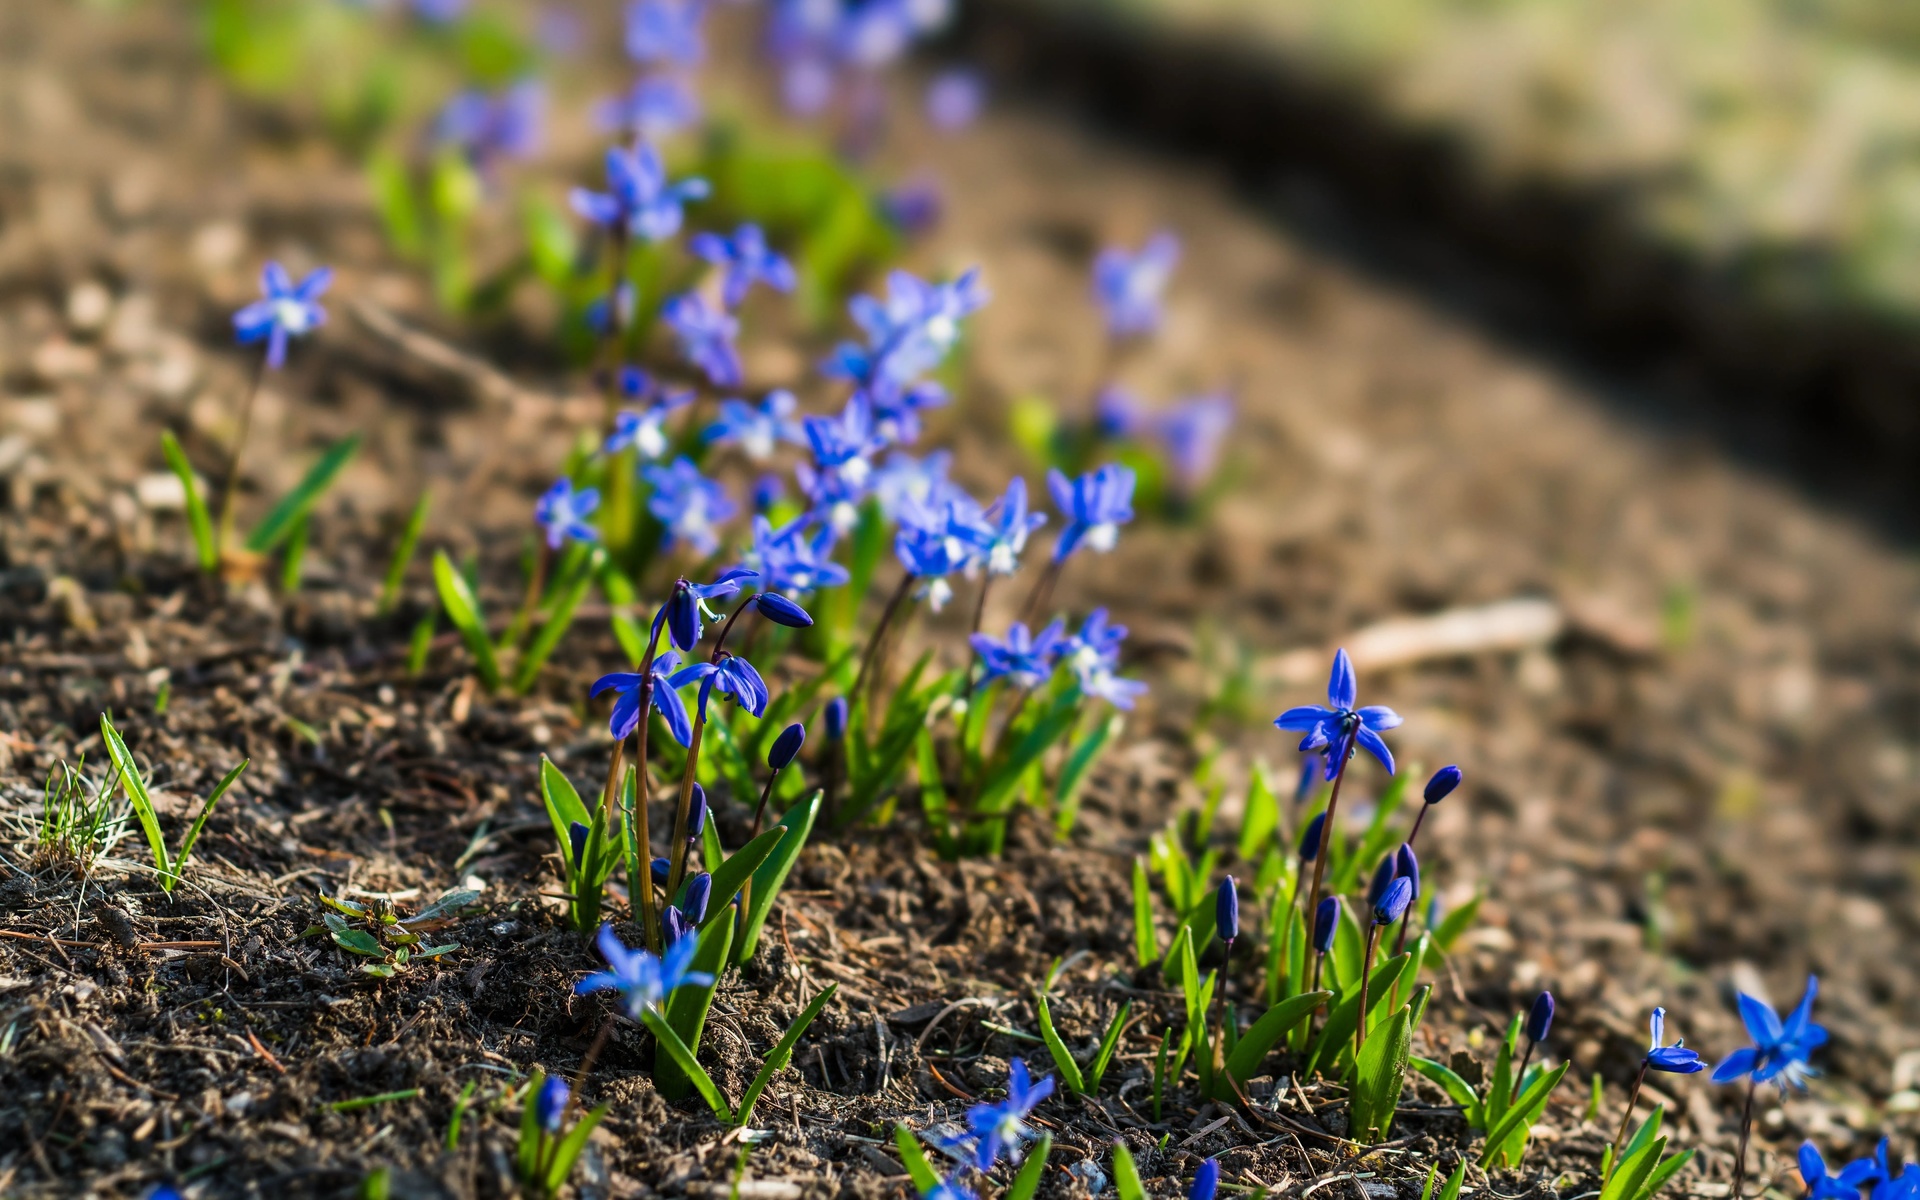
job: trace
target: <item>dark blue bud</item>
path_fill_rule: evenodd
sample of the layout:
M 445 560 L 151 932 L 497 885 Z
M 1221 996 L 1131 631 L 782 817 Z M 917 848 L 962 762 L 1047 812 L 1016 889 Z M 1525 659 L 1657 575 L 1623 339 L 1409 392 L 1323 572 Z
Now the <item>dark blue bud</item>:
M 664 945 L 669 946 L 692 933 L 692 928 L 681 910 L 669 904 L 661 913 L 661 922 Z
M 1320 755 L 1310 754 L 1303 757 L 1295 788 L 1294 799 L 1296 804 L 1304 802 L 1311 794 L 1314 789 L 1320 769 Z
M 664 857 L 656 857 L 651 860 L 650 873 L 654 884 L 664 889 L 669 878 L 671 866 L 669 858 Z
M 1207 1158 L 1197 1169 L 1188 1193 L 1188 1200 L 1215 1200 L 1219 1177 L 1219 1164 L 1214 1158 Z
M 1322 899 L 1315 912 L 1312 940 L 1312 945 L 1316 952 L 1324 954 L 1331 950 L 1339 920 L 1341 909 L 1341 903 L 1338 897 L 1329 896 Z
M 835 697 L 827 703 L 824 713 L 824 720 L 827 739 L 831 742 L 838 742 L 845 736 L 848 718 L 848 701 L 844 696 Z
M 1219 937 L 1226 942 L 1231 942 L 1237 938 L 1239 930 L 1239 901 L 1236 882 L 1229 874 L 1217 889 L 1216 898 L 1216 929 Z
M 1373 914 L 1374 924 L 1382 926 L 1389 925 L 1398 920 L 1405 914 L 1411 902 L 1413 892 L 1411 880 L 1395 877 L 1387 886 L 1380 900 L 1374 904 Z
M 768 754 L 768 767 L 776 773 L 792 762 L 804 745 L 806 730 L 803 724 L 796 722 L 784 729 L 775 741 Z
M 1530 1041 L 1536 1043 L 1544 1040 L 1548 1035 L 1555 1013 L 1555 1001 L 1550 991 L 1542 991 L 1536 998 L 1528 1014 L 1525 1025 L 1525 1031 Z
M 794 628 L 805 628 L 814 625 L 813 618 L 795 602 L 777 593 L 765 591 L 754 600 L 763 616 L 778 624 Z
M 1325 815 L 1324 811 L 1315 815 L 1306 827 L 1301 839 L 1299 849 L 1299 857 L 1304 862 L 1310 862 L 1317 858 L 1325 823 Z
M 536 1118 L 539 1128 L 550 1134 L 558 1133 L 570 1098 L 570 1090 L 564 1079 L 555 1075 L 546 1077 L 536 1097 Z
M 684 652 L 691 652 L 700 639 L 702 627 L 698 598 L 684 585 L 678 585 L 666 605 L 669 633 L 672 644 Z
M 573 864 L 576 870 L 582 866 L 584 854 L 590 835 L 590 830 L 587 825 L 577 822 L 571 822 L 569 828 L 569 840 Z
M 1395 872 L 1398 877 L 1409 879 L 1412 884 L 1412 898 L 1417 900 L 1420 894 L 1420 869 L 1417 857 L 1410 843 L 1403 843 L 1395 855 Z
M 689 840 L 698 838 L 702 833 L 707 816 L 707 799 L 702 785 L 695 781 L 691 788 L 690 804 L 687 827 Z
M 1426 804 L 1436 804 L 1454 791 L 1459 785 L 1462 779 L 1461 769 L 1456 765 L 1448 765 L 1437 771 L 1425 785 L 1424 798 Z
M 704 920 L 710 897 L 712 880 L 709 873 L 701 872 L 693 877 L 688 883 L 685 892 L 685 898 L 678 907 L 693 925 Z
M 1382 859 L 1372 877 L 1368 892 L 1368 905 L 1377 907 L 1384 897 L 1389 886 L 1397 878 L 1396 855 L 1389 854 Z

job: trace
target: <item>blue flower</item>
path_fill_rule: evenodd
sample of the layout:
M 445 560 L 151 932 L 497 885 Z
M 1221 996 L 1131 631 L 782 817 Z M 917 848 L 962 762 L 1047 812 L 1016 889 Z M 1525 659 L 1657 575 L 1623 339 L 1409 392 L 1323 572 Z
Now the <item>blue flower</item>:
M 568 830 L 569 848 L 572 862 L 576 871 L 581 867 L 591 834 L 591 829 L 580 821 L 569 822 Z
M 986 91 L 984 80 L 978 72 L 967 68 L 953 68 L 942 72 L 928 85 L 925 96 L 925 108 L 929 122 L 942 132 L 957 132 L 973 124 L 985 105 Z
M 1130 392 L 1116 384 L 1103 387 L 1095 398 L 1095 428 L 1102 437 L 1124 439 L 1139 436 L 1150 428 L 1151 422 L 1138 399 Z
M 771 250 L 759 225 L 747 223 L 739 226 L 731 239 L 715 233 L 700 233 L 690 240 L 689 249 L 700 258 L 724 268 L 723 303 L 730 309 L 739 308 L 755 282 L 761 282 L 779 292 L 792 292 L 797 285 L 797 276 L 788 260 Z
M 1236 939 L 1239 931 L 1239 902 L 1237 886 L 1233 877 L 1229 874 L 1216 891 L 1216 931 L 1221 940 L 1230 943 Z
M 864 389 L 905 389 L 942 362 L 961 336 L 961 321 L 986 303 L 988 295 L 974 267 L 947 284 L 930 284 L 898 269 L 889 275 L 886 301 L 864 295 L 853 298 L 849 306 L 852 317 L 868 339 L 866 347 L 844 342 L 826 366 L 828 375 L 855 379 Z
M 1462 770 L 1456 765 L 1449 765 L 1437 770 L 1425 786 L 1423 795 L 1424 803 L 1428 805 L 1437 804 L 1453 792 L 1459 785 L 1462 780 Z
M 1373 919 L 1375 924 L 1383 926 L 1392 924 L 1404 915 L 1412 900 L 1412 882 L 1404 878 L 1395 878 L 1386 887 L 1383 894 L 1373 905 Z M 1549 1021 L 1552 1013 L 1549 1007 Z
M 1061 657 L 1074 672 L 1083 694 L 1105 700 L 1123 710 L 1132 711 L 1136 697 L 1150 689 L 1145 683 L 1117 677 L 1119 646 L 1126 636 L 1126 627 L 1108 624 L 1107 611 L 1103 606 L 1089 613 L 1080 630 L 1063 645 Z
M 557 1075 L 549 1075 L 545 1079 L 536 1097 L 536 1124 L 548 1134 L 558 1133 L 570 1099 L 570 1090 L 564 1079 Z
M 783 769 L 797 756 L 804 744 L 806 736 L 806 729 L 803 723 L 795 722 L 788 725 L 776 739 L 768 751 L 767 764 L 771 771 L 777 772 Z
M 691 391 L 681 390 L 664 394 L 643 410 L 623 409 L 615 415 L 613 431 L 608 435 L 602 447 L 602 452 L 611 456 L 631 446 L 641 459 L 650 461 L 662 457 L 670 447 L 670 439 L 664 427 L 666 419 L 674 412 L 693 403 L 694 395 Z
M 697 64 L 703 57 L 704 47 L 701 27 L 704 19 L 706 6 L 704 0 L 634 0 L 626 10 L 625 46 L 629 57 L 641 63 Z
M 752 664 L 738 655 L 723 653 L 717 663 L 699 663 L 688 667 L 674 675 L 675 687 L 699 679 L 698 707 L 699 719 L 705 720 L 710 694 L 716 690 L 733 700 L 756 717 L 763 716 L 770 698 L 766 684 Z
M 697 945 L 694 939 L 683 939 L 665 948 L 663 955 L 657 957 L 645 949 L 628 950 L 609 924 L 602 924 L 597 937 L 597 945 L 611 970 L 591 974 L 575 984 L 575 995 L 582 995 L 601 990 L 621 991 L 625 1012 L 636 1021 L 645 1010 L 659 1011 L 669 995 L 681 986 L 705 987 L 715 982 L 713 974 L 689 970 Z
M 570 479 L 563 477 L 555 482 L 536 502 L 535 519 L 544 531 L 548 548 L 556 551 L 568 539 L 584 542 L 592 542 L 598 540 L 598 532 L 586 519 L 596 510 L 599 500 L 598 491 L 590 487 L 576 492 Z
M 1004 1150 L 1011 1160 L 1029 1133 L 1025 1120 L 1037 1105 L 1052 1093 L 1055 1083 L 1050 1075 L 1032 1083 L 1026 1065 L 1021 1058 L 1011 1060 L 1007 1098 L 998 1104 L 982 1103 L 974 1106 L 967 1112 L 967 1126 L 976 1143 L 974 1166 L 983 1171 L 990 1169 Z
M 1743 992 L 1737 997 L 1740 1014 L 1754 1045 L 1735 1051 L 1714 1068 L 1712 1078 L 1715 1083 L 1725 1083 L 1750 1074 L 1753 1083 L 1776 1082 L 1783 1092 L 1789 1085 L 1804 1089 L 1806 1079 L 1814 1074 L 1807 1062 L 1810 1052 L 1826 1042 L 1828 1031 L 1810 1020 L 1811 1007 L 1817 994 L 1817 978 L 1809 976 L 1804 996 L 1785 1022 L 1765 1003 Z
M 711 893 L 711 875 L 703 871 L 691 877 L 686 884 L 683 898 L 678 904 L 668 905 L 662 913 L 663 941 L 670 947 L 696 931 L 706 915 Z M 695 783 L 696 795 L 699 791 L 699 785 Z M 696 837 L 697 829 L 690 825 Z M 704 806 L 700 815 L 704 819 Z
M 989 506 L 980 520 L 968 524 L 955 532 L 972 540 L 977 554 L 991 575 L 1010 575 L 1018 571 L 1020 555 L 1024 552 L 1029 535 L 1048 521 L 1046 514 L 1029 512 L 1026 485 L 1024 478 L 1016 477 L 1010 481 L 1005 493 Z M 1121 629 L 1118 636 L 1124 637 L 1125 630 Z
M 684 747 L 690 744 L 691 728 L 686 711 L 672 678 L 680 662 L 678 653 L 670 649 L 656 655 L 649 668 L 653 681 L 651 692 L 651 708 L 659 713 L 677 743 Z M 603 675 L 590 688 L 590 699 L 608 690 L 616 690 L 617 696 L 609 721 L 610 734 L 618 740 L 629 736 L 638 726 L 641 685 L 647 677 L 639 673 L 622 672 Z
M 966 548 L 943 529 L 930 530 L 916 527 L 903 527 L 897 531 L 895 539 L 896 556 L 908 574 L 924 581 L 914 595 L 928 599 L 932 611 L 940 612 L 954 592 L 945 577 L 966 567 Z
M 1298 852 L 1301 862 L 1313 862 L 1317 857 L 1327 814 L 1322 810 L 1314 816 L 1306 826 L 1301 838 Z
M 867 394 L 873 406 L 875 431 L 877 436 L 891 443 L 909 445 L 918 441 L 922 431 L 919 413 L 946 405 L 950 398 L 946 389 L 936 381 L 922 380 L 904 388 L 878 385 L 868 389 Z
M 725 310 L 712 308 L 698 293 L 684 293 L 667 299 L 661 310 L 661 317 L 679 338 L 682 352 L 717 387 L 736 387 L 742 382 L 742 366 L 734 342 L 739 330 L 739 322 Z
M 1543 990 L 1537 996 L 1530 1009 L 1526 1019 L 1524 1030 L 1530 1042 L 1541 1042 L 1548 1036 L 1555 1014 L 1556 1007 L 1554 998 L 1550 991 Z
M 1652 1013 L 1650 1023 L 1650 1045 L 1643 1061 L 1649 1070 L 1687 1075 L 1704 1070 L 1705 1064 L 1698 1053 L 1684 1047 L 1684 1039 L 1678 1039 L 1671 1045 L 1666 1044 L 1664 1038 L 1666 1014 L 1664 1007 L 1656 1007 Z
M 545 91 L 537 81 L 527 80 L 492 94 L 476 89 L 463 90 L 445 104 L 434 123 L 433 136 L 436 141 L 456 148 L 485 176 L 500 159 L 528 159 L 539 153 L 545 109 Z
M 783 388 L 768 392 L 761 405 L 755 406 L 738 399 L 721 400 L 719 420 L 703 430 L 703 438 L 710 443 L 720 445 L 737 444 L 750 460 L 761 461 L 771 458 L 780 442 L 807 445 L 806 436 L 799 422 L 791 418 L 798 404 L 792 393 Z
M 1131 504 L 1136 474 L 1129 468 L 1115 464 L 1107 464 L 1088 474 L 1071 481 L 1057 469 L 1050 470 L 1048 477 L 1049 490 L 1066 523 L 1053 548 L 1053 562 L 1063 562 L 1084 544 L 1096 552 L 1109 552 L 1117 542 L 1119 526 L 1134 519 Z
M 158 1184 L 148 1193 L 145 1200 L 183 1200 L 182 1194 L 175 1188 L 167 1184 Z
M 637 80 L 628 91 L 600 103 L 594 110 L 596 124 L 605 132 L 625 131 L 642 138 L 659 138 L 668 136 L 698 121 L 700 113 L 699 99 L 683 80 L 673 75 L 654 75 Z
M 621 281 L 609 295 L 599 296 L 589 302 L 583 314 L 583 321 L 590 330 L 599 335 L 606 336 L 631 324 L 638 293 L 630 281 Z M 636 368 L 628 368 L 621 371 L 622 385 L 631 376 L 646 377 Z
M 1311 944 L 1317 953 L 1325 954 L 1331 950 L 1342 911 L 1340 898 L 1328 895 L 1321 900 L 1315 912 Z
M 260 285 L 265 298 L 245 305 L 233 317 L 238 343 L 245 345 L 267 340 L 266 367 L 277 370 L 284 364 L 289 338 L 308 335 L 326 321 L 326 313 L 317 301 L 329 286 L 333 272 L 325 266 L 312 271 L 296 286 L 281 263 L 269 261 L 263 269 Z
M 798 593 L 845 584 L 850 577 L 847 568 L 830 560 L 835 533 L 829 525 L 819 525 L 811 536 L 805 532 L 810 522 L 803 516 L 776 530 L 764 516 L 756 515 L 753 521 L 753 542 L 746 556 L 746 565 L 757 573 L 763 586 Z
M 1214 1200 L 1219 1180 L 1219 1165 L 1217 1160 L 1210 1157 L 1204 1161 L 1196 1171 L 1188 1193 L 1188 1200 Z
M 1163 231 L 1154 235 L 1136 255 L 1119 248 L 1107 248 L 1097 257 L 1093 272 L 1094 297 L 1104 312 L 1110 336 L 1121 338 L 1151 333 L 1160 324 L 1162 296 L 1180 256 L 1180 242 L 1172 233 Z
M 1212 471 L 1217 462 L 1221 444 L 1232 425 L 1234 407 L 1230 398 L 1224 395 L 1208 395 L 1189 399 L 1158 415 L 1153 424 L 1153 431 L 1165 449 L 1184 485 L 1190 489 L 1202 482 Z
M 1829 1175 L 1824 1158 L 1811 1140 L 1804 1141 L 1798 1152 L 1798 1166 L 1807 1189 L 1806 1200 L 1859 1200 L 1860 1183 L 1847 1181 L 1844 1170 L 1839 1177 Z M 1861 1160 L 1868 1163 L 1872 1160 Z
M 1366 749 L 1392 774 L 1394 770 L 1393 756 L 1379 733 L 1399 726 L 1403 719 L 1389 707 L 1371 706 L 1356 709 L 1357 683 L 1352 663 L 1344 648 L 1337 651 L 1328 686 L 1328 706 L 1300 706 L 1288 709 L 1273 721 L 1276 727 L 1305 733 L 1299 748 L 1303 751 L 1327 747 L 1325 777 L 1331 781 L 1357 747 Z
M 978 1200 L 973 1193 L 961 1185 L 960 1177 L 965 1168 L 962 1167 L 951 1176 L 936 1183 L 921 1194 L 921 1200 Z
M 599 193 L 576 187 L 571 194 L 572 207 L 580 216 L 601 226 L 624 228 L 630 235 L 646 241 L 658 241 L 673 237 L 682 226 L 684 204 L 707 197 L 710 188 L 704 179 L 690 178 L 670 184 L 660 154 L 644 141 L 630 151 L 615 146 L 605 154 L 609 193 Z
M 1420 894 L 1420 868 L 1417 857 L 1410 843 L 1402 843 L 1395 855 L 1395 872 L 1398 877 L 1410 879 L 1412 886 L 1412 898 L 1417 900 Z
M 983 669 L 982 683 L 1003 677 L 1022 688 L 1036 687 L 1050 676 L 1064 644 L 1064 631 L 1061 622 L 1054 620 L 1035 637 L 1024 623 L 1014 621 L 1003 640 L 997 640 L 979 632 L 971 636 L 971 644 L 980 656 Z
M 893 453 L 871 475 L 871 492 L 879 504 L 883 516 L 891 522 L 931 531 L 944 529 L 948 500 L 960 490 L 947 478 L 953 456 L 946 450 L 936 450 L 921 458 L 899 451 Z
M 639 469 L 653 490 L 648 499 L 648 511 L 665 527 L 667 547 L 686 542 L 703 555 L 712 553 L 719 547 L 715 527 L 733 515 L 735 506 L 718 483 L 705 477 L 689 459 L 682 456 L 669 465 L 646 464 Z
M 838 418 L 811 416 L 803 418 L 803 427 L 815 460 L 813 464 L 801 463 L 796 469 L 797 480 L 822 519 L 843 534 L 852 529 L 858 518 L 858 505 L 872 485 L 874 472 L 871 457 L 883 444 L 874 436 L 870 403 L 864 395 L 856 393 Z
M 848 719 L 848 702 L 845 696 L 836 696 L 826 704 L 822 713 L 827 741 L 837 743 L 844 737 Z
M 653 634 L 656 638 L 663 619 L 668 627 L 672 644 L 689 653 L 703 636 L 703 622 L 717 620 L 718 616 L 706 602 L 711 599 L 735 594 L 756 577 L 756 572 L 746 567 L 736 566 L 722 572 L 709 584 L 695 584 L 680 578 L 654 623 Z

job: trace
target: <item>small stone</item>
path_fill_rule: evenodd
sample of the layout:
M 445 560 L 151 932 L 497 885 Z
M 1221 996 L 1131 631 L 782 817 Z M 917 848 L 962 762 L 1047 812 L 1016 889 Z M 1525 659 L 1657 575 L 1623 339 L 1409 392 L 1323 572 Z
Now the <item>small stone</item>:
M 187 501 L 186 491 L 180 478 L 170 471 L 148 473 L 137 479 L 134 488 L 134 495 L 141 507 L 153 512 L 179 512 L 185 509 Z
M 86 280 L 73 287 L 67 296 L 66 317 L 70 327 L 75 333 L 91 335 L 104 328 L 112 314 L 114 302 L 112 295 L 104 285 L 94 280 Z

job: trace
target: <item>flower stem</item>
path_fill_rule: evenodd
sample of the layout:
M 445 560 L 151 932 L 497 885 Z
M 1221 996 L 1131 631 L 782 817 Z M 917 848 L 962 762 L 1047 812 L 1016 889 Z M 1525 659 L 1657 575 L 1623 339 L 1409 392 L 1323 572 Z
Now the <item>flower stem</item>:
M 650 715 L 654 677 L 652 670 L 658 645 L 657 629 L 651 638 L 640 668 L 641 681 L 638 706 L 636 774 L 633 834 L 640 859 L 641 879 L 629 879 L 630 902 L 639 918 L 648 948 L 657 954 L 662 950 L 661 936 L 655 914 L 651 866 L 651 848 L 649 822 L 650 781 L 647 764 Z M 610 772 L 608 789 L 603 799 L 605 807 L 604 827 L 611 829 L 620 744 L 616 748 L 614 772 Z
M 690 816 L 692 790 L 695 780 L 706 720 L 703 706 L 701 711 L 697 713 L 688 750 L 686 766 L 681 782 L 670 845 L 670 866 L 666 892 L 667 903 L 672 903 L 685 872 L 690 841 L 688 827 Z
M 1612 1146 L 1611 1168 L 1617 1168 L 1622 1147 L 1624 1143 L 1641 1088 L 1648 1069 L 1647 1061 L 1644 1057 L 1629 1093 L 1625 1112 Z
M 517 646 L 520 639 L 531 625 L 534 614 L 545 592 L 545 584 L 551 557 L 551 550 L 546 538 L 540 537 L 522 605 L 514 617 L 502 639 L 503 646 Z
M 1337 806 L 1345 773 L 1350 757 L 1348 744 L 1344 741 L 1330 748 L 1341 755 L 1334 779 L 1316 852 L 1313 881 L 1307 913 L 1316 915 L 1321 898 L 1324 870 L 1331 853 L 1331 843 L 1336 831 Z
M 224 557 L 234 524 L 234 508 L 238 487 L 242 454 L 250 428 L 252 414 L 266 372 L 266 359 L 263 354 L 257 363 L 250 386 L 242 403 L 238 427 L 221 496 L 221 505 L 215 543 L 220 555 Z
M 619 348 L 624 331 L 620 310 L 620 291 L 626 281 L 627 237 L 625 226 L 617 224 L 610 231 L 610 274 L 607 306 L 607 328 L 600 347 L 601 363 L 600 368 L 604 373 L 604 433 L 610 435 L 614 430 L 619 408 Z
M 1061 574 L 1064 560 L 1050 560 L 1029 596 L 1023 609 L 1023 619 L 1028 625 L 1032 625 L 1044 611 Z
M 963 695 L 963 699 L 970 705 L 974 694 L 975 686 L 974 668 L 978 661 L 978 650 L 973 646 L 972 638 L 981 632 L 985 608 L 994 576 L 990 570 L 983 575 L 973 614 L 970 634 L 968 642 L 969 657 Z
M 1368 933 L 1359 984 L 1358 1003 L 1356 1022 L 1354 1052 L 1356 1063 L 1364 1044 L 1367 1026 L 1368 1005 L 1367 1000 L 1368 981 L 1378 940 L 1379 927 L 1378 923 L 1370 923 Z
M 1750 1074 L 1743 1115 L 1741 1132 L 1733 1179 L 1729 1193 L 1729 1200 L 1740 1200 L 1745 1171 L 1746 1155 L 1752 1122 L 1754 1098 L 1756 1087 L 1754 1080 Z
M 861 693 L 872 667 L 879 646 L 907 596 L 917 576 L 907 572 L 890 597 L 882 614 L 864 649 L 854 683 L 847 695 L 849 706 L 859 704 Z

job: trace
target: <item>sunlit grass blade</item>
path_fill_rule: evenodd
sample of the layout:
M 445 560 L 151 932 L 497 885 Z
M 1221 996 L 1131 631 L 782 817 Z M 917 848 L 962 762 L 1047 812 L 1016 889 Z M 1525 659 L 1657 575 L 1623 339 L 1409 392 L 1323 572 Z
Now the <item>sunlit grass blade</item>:
M 1069 836 L 1077 818 L 1081 786 L 1087 774 L 1109 742 L 1116 740 L 1124 726 L 1124 719 L 1116 713 L 1081 738 L 1062 767 L 1056 785 L 1056 810 L 1055 833 L 1058 840 L 1064 841 Z
M 1159 958 L 1149 880 L 1145 862 L 1137 856 L 1134 860 L 1132 876 L 1136 965 L 1143 968 Z
M 1243 1084 L 1257 1073 L 1260 1065 L 1272 1048 L 1332 996 L 1328 991 L 1304 993 L 1284 1000 L 1274 1005 L 1245 1032 L 1239 1035 L 1235 1046 L 1228 1056 L 1226 1066 L 1233 1078 Z
M 895 1143 L 916 1190 L 922 1192 L 932 1189 L 941 1182 L 940 1177 L 928 1160 L 915 1135 L 905 1123 L 895 1125 Z
M 823 798 L 823 792 L 816 789 L 809 797 L 787 811 L 779 823 L 787 829 L 774 849 L 754 872 L 750 901 L 733 954 L 733 963 L 744 963 L 753 956 L 763 926 L 778 894 L 813 829 Z
M 173 881 L 168 869 L 169 857 L 152 798 L 128 749 L 108 715 L 103 713 L 100 719 L 101 734 L 119 782 L 126 790 L 130 802 L 146 836 L 164 891 L 171 891 Z
M 197 562 L 202 571 L 212 573 L 219 568 L 219 548 L 216 542 L 210 515 L 191 466 L 172 431 L 163 431 L 161 437 L 163 452 L 172 471 L 181 482 L 189 526 L 195 545 Z
M 1063 1080 L 1070 1091 L 1084 1096 L 1087 1092 L 1084 1078 L 1078 1064 L 1054 1027 L 1044 993 L 1035 992 L 1035 1009 L 1043 1040 Z
M 647 646 L 647 628 L 637 617 L 638 594 L 630 579 L 609 556 L 601 561 L 599 569 L 601 587 L 609 605 L 611 625 L 616 638 L 631 664 L 636 669 L 644 662 Z
M 568 581 L 539 631 L 523 653 L 517 665 L 512 683 L 512 691 L 523 694 L 531 688 L 539 673 L 570 626 L 576 610 L 595 581 L 594 571 L 590 567 L 578 571 Z M 602 552 L 596 549 L 593 554 L 597 556 Z
M 642 1012 L 642 1021 L 655 1036 L 657 1044 L 678 1071 L 680 1079 L 705 1099 L 715 1116 L 727 1124 L 733 1124 L 733 1113 L 715 1083 L 677 1032 L 654 1010 L 649 1009 Z M 655 1076 L 662 1074 L 665 1064 L 655 1064 Z
M 307 515 L 359 447 L 360 436 L 356 432 L 328 449 L 293 490 L 281 499 L 246 539 L 246 548 L 253 553 L 264 554 L 274 549 L 292 534 L 295 524 Z
M 376 610 L 382 614 L 391 612 L 398 599 L 409 566 L 416 550 L 427 517 L 431 499 L 431 491 L 423 491 L 413 507 L 396 546 L 386 574 Z
M 818 1016 L 837 991 L 838 984 L 828 984 L 806 1007 L 788 1027 L 780 1040 L 767 1056 L 743 1097 L 736 1115 L 736 1123 L 743 1126 L 748 1122 L 758 1099 L 770 1082 L 774 1074 L 788 1065 L 799 1039 Z
M 226 774 L 208 797 L 199 814 L 190 827 L 168 869 L 168 875 L 177 881 L 189 856 L 217 803 L 250 764 L 250 759 L 245 759 Z
M 1112 1020 L 1100 1043 L 1093 1061 L 1085 1071 L 1087 1090 L 1090 1094 L 1096 1093 L 1117 1048 L 1120 1038 L 1131 1015 L 1131 1001 L 1126 1001 Z
M 303 574 L 305 554 L 307 550 L 310 525 L 304 513 L 295 523 L 283 546 L 280 585 L 282 594 L 291 594 L 298 591 Z
M 1029 1150 L 1026 1159 L 1005 1195 L 1005 1200 L 1032 1200 L 1044 1175 L 1045 1167 L 1053 1145 L 1053 1139 L 1051 1133 L 1043 1133 Z
M 1148 1200 L 1135 1163 L 1131 1154 L 1123 1142 L 1115 1142 L 1113 1149 L 1113 1171 L 1115 1191 L 1120 1200 Z
M 489 691 L 498 690 L 501 681 L 499 669 L 493 646 L 477 603 L 464 577 L 457 571 L 444 551 L 437 551 L 434 560 L 434 575 L 442 606 L 474 659 L 476 672 Z

